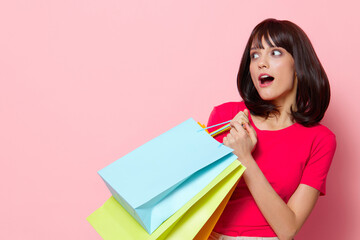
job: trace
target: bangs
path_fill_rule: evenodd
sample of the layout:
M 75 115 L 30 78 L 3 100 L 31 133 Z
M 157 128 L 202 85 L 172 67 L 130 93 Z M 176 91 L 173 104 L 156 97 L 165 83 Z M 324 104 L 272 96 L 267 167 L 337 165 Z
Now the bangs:
M 281 47 L 285 49 L 293 56 L 293 48 L 294 42 L 292 38 L 291 31 L 286 25 L 278 21 L 269 21 L 258 25 L 254 30 L 252 36 L 252 43 L 251 48 L 256 48 L 265 49 L 262 42 L 263 38 L 270 47 Z
M 263 38 L 270 47 L 280 47 L 274 41 L 274 44 L 271 36 L 269 36 L 269 33 L 260 32 L 255 35 L 252 42 L 251 48 L 255 48 L 264 49 L 264 47 L 262 41 Z

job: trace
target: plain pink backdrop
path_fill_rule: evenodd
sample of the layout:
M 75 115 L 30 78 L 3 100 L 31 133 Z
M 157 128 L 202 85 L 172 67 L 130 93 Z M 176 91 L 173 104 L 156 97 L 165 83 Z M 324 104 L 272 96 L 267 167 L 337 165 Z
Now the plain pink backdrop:
M 327 196 L 321 197 L 315 209 L 296 239 L 353 239 L 360 235 L 358 220 L 360 216 L 359 166 L 360 154 L 359 99 L 359 54 L 360 20 L 357 1 L 267 1 L 222 1 L 208 0 L 204 1 L 136 0 L 127 1 L 109 0 L 5 0 L 0 2 L 0 154 L 1 180 L 0 239 L 101 239 L 86 220 L 87 216 L 105 202 L 110 193 L 98 175 L 97 171 L 147 141 L 190 117 L 205 123 L 213 106 L 228 101 L 240 101 L 236 86 L 236 75 L 242 52 L 252 28 L 263 19 L 270 17 L 291 20 L 303 28 L 310 38 L 329 77 L 332 89 L 332 100 L 324 122 L 337 136 L 338 147 L 328 179 Z

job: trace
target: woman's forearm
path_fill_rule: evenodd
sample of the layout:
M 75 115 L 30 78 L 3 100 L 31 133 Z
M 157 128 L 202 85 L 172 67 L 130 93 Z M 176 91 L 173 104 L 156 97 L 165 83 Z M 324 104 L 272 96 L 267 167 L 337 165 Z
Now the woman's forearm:
M 319 196 L 319 191 L 316 189 L 301 183 L 292 195 L 287 203 L 285 203 L 272 187 L 253 158 L 251 153 L 256 146 L 257 142 L 256 132 L 248 122 L 243 123 L 243 125 L 236 121 L 232 121 L 231 124 L 232 127 L 229 134 L 223 140 L 223 144 L 235 150 L 233 152 L 244 165 L 247 169 L 244 173 L 244 179 L 256 203 L 263 215 L 278 237 L 282 240 L 292 239 L 301 227 L 311 212 Z
M 298 229 L 296 222 L 296 215 L 280 197 L 275 191 L 270 184 L 256 163 L 250 155 L 248 159 L 244 159 L 244 164 L 247 168 L 243 176 L 248 188 L 255 200 L 260 210 L 267 221 L 278 236 L 280 240 L 287 239 L 293 239 Z

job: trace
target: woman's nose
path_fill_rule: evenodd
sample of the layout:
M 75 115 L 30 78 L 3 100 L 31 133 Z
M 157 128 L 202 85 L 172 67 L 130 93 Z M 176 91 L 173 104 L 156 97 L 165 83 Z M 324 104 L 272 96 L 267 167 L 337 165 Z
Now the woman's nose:
M 266 58 L 267 57 L 261 56 L 258 62 L 258 68 L 260 69 L 264 68 L 268 68 L 268 62 Z

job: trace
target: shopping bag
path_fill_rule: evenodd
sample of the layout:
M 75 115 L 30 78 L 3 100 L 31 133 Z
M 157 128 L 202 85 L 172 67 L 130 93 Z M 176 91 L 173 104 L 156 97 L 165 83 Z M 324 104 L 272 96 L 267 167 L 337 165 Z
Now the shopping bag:
M 112 197 L 106 201 L 104 205 L 91 214 L 87 219 L 94 228 L 101 236 L 104 240 L 129 239 L 143 240 L 166 239 L 207 239 L 224 208 L 245 168 L 238 160 L 235 160 L 201 191 L 174 214 L 164 222 L 151 234 L 147 233 L 143 227 Z
M 114 197 L 132 217 L 138 221 L 148 233 L 152 233 L 167 219 L 183 206 L 206 186 L 237 158 L 232 152 L 233 150 L 221 144 L 214 139 L 197 123 L 191 118 L 184 122 L 155 138 L 116 161 L 104 168 L 98 172 L 104 181 Z

